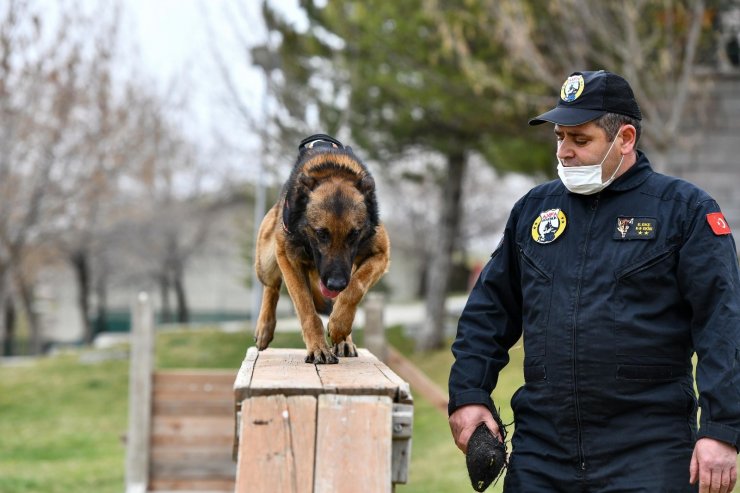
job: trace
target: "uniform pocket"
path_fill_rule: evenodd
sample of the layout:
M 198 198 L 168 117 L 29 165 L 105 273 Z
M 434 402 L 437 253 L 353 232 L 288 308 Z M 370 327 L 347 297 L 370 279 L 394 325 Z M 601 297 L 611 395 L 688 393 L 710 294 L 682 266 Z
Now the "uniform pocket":
M 614 312 L 616 347 L 616 355 L 633 357 L 646 356 L 658 356 L 670 358 L 682 357 L 689 335 L 686 321 L 691 320 L 679 289 L 676 274 L 677 256 L 674 248 L 655 252 L 615 270 L 615 295 Z
M 520 247 L 520 259 L 522 298 L 522 314 L 525 356 L 529 357 L 546 355 L 546 348 L 547 326 L 548 326 L 552 293 L 553 275 L 540 264 L 535 258 Z

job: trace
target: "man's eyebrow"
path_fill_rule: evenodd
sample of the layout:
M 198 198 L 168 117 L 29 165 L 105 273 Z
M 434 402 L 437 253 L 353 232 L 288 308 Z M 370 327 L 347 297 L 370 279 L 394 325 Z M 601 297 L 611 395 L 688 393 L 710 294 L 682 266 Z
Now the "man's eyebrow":
M 567 134 L 571 136 L 584 136 L 588 137 L 590 135 L 586 133 L 581 131 L 568 130 L 564 130 L 561 128 L 559 129 L 554 129 L 554 132 L 556 135 Z

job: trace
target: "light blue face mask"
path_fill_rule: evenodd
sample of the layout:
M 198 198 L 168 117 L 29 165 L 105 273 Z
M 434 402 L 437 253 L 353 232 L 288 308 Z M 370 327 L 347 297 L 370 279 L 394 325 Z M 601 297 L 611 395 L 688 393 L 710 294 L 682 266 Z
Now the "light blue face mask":
M 579 166 L 564 166 L 561 160 L 557 157 L 558 163 L 557 169 L 559 177 L 568 190 L 574 193 L 588 195 L 598 193 L 610 185 L 615 179 L 617 173 L 620 168 L 623 161 L 624 155 L 622 155 L 619 164 L 609 179 L 602 183 L 602 167 L 604 162 L 611 151 L 616 141 L 615 137 L 600 164 Z

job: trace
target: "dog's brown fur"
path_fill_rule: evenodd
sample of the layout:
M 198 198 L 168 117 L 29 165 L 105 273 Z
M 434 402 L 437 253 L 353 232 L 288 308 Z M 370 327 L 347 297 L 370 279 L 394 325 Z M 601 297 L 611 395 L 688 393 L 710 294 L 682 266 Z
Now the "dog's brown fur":
M 276 322 L 275 310 L 283 280 L 299 317 L 307 350 L 306 363 L 338 363 L 337 356 L 358 356 L 350 334 L 357 307 L 367 291 L 383 276 L 389 266 L 390 246 L 385 227 L 379 222 L 374 181 L 366 168 L 349 148 L 321 148 L 302 148 L 291 175 L 284 187 L 279 201 L 268 211 L 260 227 L 257 243 L 255 268 L 264 287 L 262 303 L 255 331 L 256 346 L 260 350 L 265 349 L 273 338 Z M 331 351 L 328 346 L 319 313 L 329 314 L 328 333 L 334 345 Z

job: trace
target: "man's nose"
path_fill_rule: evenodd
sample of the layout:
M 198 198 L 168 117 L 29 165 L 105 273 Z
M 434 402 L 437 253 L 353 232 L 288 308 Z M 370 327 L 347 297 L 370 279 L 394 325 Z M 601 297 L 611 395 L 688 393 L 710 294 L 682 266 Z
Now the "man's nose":
M 571 146 L 565 143 L 565 141 L 558 141 L 556 155 L 558 159 L 563 160 L 573 157 L 573 152 Z

